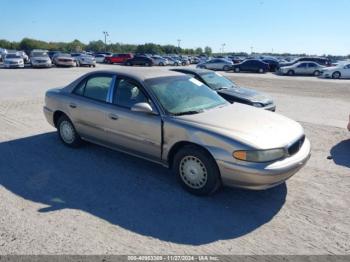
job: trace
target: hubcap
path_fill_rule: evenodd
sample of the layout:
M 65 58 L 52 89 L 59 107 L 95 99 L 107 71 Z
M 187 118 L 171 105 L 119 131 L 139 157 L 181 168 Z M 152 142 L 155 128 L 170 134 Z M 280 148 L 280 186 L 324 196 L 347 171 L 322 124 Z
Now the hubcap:
M 75 133 L 73 128 L 71 124 L 67 121 L 62 121 L 60 125 L 60 134 L 62 138 L 67 144 L 71 144 L 74 140 L 75 136 Z
M 201 188 L 205 185 L 207 181 L 207 177 L 208 177 L 206 168 L 202 162 L 201 161 L 201 160 L 196 157 L 192 156 L 185 156 L 181 161 L 180 163 L 179 170 L 181 178 L 186 185 L 192 188 L 197 189 Z

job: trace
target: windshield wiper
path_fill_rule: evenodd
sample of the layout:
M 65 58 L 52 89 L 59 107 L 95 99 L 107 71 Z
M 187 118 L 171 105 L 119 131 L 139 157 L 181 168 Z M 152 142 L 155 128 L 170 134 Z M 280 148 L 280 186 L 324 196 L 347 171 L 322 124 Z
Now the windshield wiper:
M 190 110 L 192 111 L 187 111 L 176 113 L 172 114 L 176 116 L 188 115 L 197 114 L 202 112 L 205 110 Z

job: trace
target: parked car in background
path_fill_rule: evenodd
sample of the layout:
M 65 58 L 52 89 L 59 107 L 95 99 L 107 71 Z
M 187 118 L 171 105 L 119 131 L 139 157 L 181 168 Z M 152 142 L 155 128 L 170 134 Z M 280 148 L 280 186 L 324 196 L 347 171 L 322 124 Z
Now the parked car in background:
M 147 66 L 153 66 L 154 64 L 154 60 L 146 56 L 134 56 L 133 58 L 126 60 L 125 65 L 130 66 L 138 65 Z
M 211 71 L 203 69 L 185 68 L 170 69 L 174 71 L 186 74 L 200 81 L 214 90 L 222 97 L 226 100 L 231 103 L 237 102 L 272 111 L 276 111 L 276 107 L 271 97 L 249 88 L 240 87 L 231 80 L 227 78 L 216 72 Z
M 298 58 L 291 61 L 287 63 L 280 63 L 280 67 L 290 66 L 300 62 L 315 62 L 320 65 L 327 66 L 331 66 L 332 64 L 330 60 L 331 59 L 319 57 L 301 57 L 303 58 Z
M 280 74 L 292 76 L 295 75 L 310 75 L 319 76 L 325 67 L 316 63 L 317 62 L 298 62 L 298 63 L 288 66 L 280 67 L 279 71 L 278 71 Z
M 7 49 L 1 48 L 0 49 L 0 61 L 3 61 L 5 57 L 8 52 L 7 53 Z
M 29 63 L 30 62 L 29 57 L 24 51 L 19 51 L 15 52 L 20 56 L 21 56 L 22 60 L 23 58 L 24 63 Z
M 48 52 L 47 50 L 43 50 L 35 49 L 30 54 L 30 62 L 32 67 L 35 68 L 49 68 L 53 65 L 52 64 L 50 57 L 48 56 Z
M 54 55 L 59 53 L 63 53 L 60 51 L 48 51 L 48 55 L 52 61 Z
M 105 61 L 106 56 L 103 54 L 97 54 L 96 56 L 95 54 L 95 59 L 97 63 L 104 63 Z
M 181 65 L 181 61 L 172 57 L 166 56 L 163 57 L 168 60 L 168 64 L 172 66 L 179 66 Z
M 269 70 L 270 72 L 274 72 L 278 71 L 279 67 L 280 67 L 279 63 L 277 59 L 269 58 L 265 58 L 261 59 L 261 60 L 269 65 Z
M 69 54 L 67 53 L 60 53 L 55 55 L 54 54 L 53 61 L 52 59 L 54 65 L 58 66 L 57 67 L 61 66 L 68 67 L 73 67 L 78 66 L 78 63 L 76 59 Z
M 191 193 L 199 195 L 207 195 L 216 191 L 222 184 L 226 185 L 259 190 L 277 186 L 285 181 L 301 169 L 310 158 L 310 144 L 300 124 L 281 115 L 238 103 L 230 104 L 215 92 L 201 82 L 189 76 L 172 71 L 136 68 L 132 70 L 126 68 L 113 71 L 96 71 L 88 73 L 62 89 L 54 89 L 46 92 L 44 111 L 47 121 L 58 130 L 58 135 L 64 144 L 71 147 L 77 147 L 83 139 L 153 161 L 172 169 L 182 186 Z
M 105 57 L 105 61 L 103 62 L 111 64 L 118 63 L 123 63 L 127 61 L 129 59 L 133 58 L 133 55 L 129 53 L 125 53 L 127 54 L 113 54 L 115 55 Z
M 219 58 L 215 58 L 210 60 L 209 61 L 197 64 L 197 68 L 205 69 L 218 70 L 228 71 L 232 69 L 233 63 L 234 62 L 225 59 Z
M 10 53 L 6 55 L 3 62 L 4 62 L 4 67 L 7 68 L 23 68 L 24 66 L 24 61 L 22 57 L 19 54 L 15 53 Z
M 168 65 L 169 64 L 168 59 L 165 58 L 160 56 L 153 56 L 151 57 L 153 60 L 155 65 L 162 66 Z
M 96 67 L 96 61 L 94 57 L 83 53 L 72 53 L 71 56 L 75 58 L 76 62 L 76 66 L 83 66 Z
M 268 64 L 264 62 L 259 59 L 247 59 L 240 63 L 236 64 L 233 65 L 232 68 L 234 72 L 247 72 L 264 73 L 269 71 L 270 69 L 269 64 Z
M 343 61 L 338 63 L 336 64 L 338 65 L 330 67 L 326 67 L 321 70 L 320 77 L 325 78 L 331 78 L 335 79 L 346 78 L 350 78 L 350 61 Z

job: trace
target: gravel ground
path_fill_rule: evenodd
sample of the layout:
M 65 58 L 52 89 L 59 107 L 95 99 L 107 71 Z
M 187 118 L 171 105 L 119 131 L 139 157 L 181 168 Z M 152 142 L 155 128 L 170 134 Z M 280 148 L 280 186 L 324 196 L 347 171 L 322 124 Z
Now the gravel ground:
M 53 68 L 48 70 L 40 69 L 0 70 L 0 254 L 251 254 L 350 254 L 350 133 L 344 129 L 350 112 L 350 81 L 342 80 L 337 81 L 303 77 L 284 77 L 271 74 L 262 75 L 225 73 L 241 85 L 258 89 L 273 96 L 277 104 L 277 112 L 293 118 L 301 123 L 312 143 L 312 156 L 306 167 L 284 184 L 276 188 L 260 192 L 226 188 L 212 197 L 202 198 L 195 197 L 183 191 L 168 170 L 152 163 L 90 144 L 76 150 L 65 147 L 58 140 L 53 128 L 47 124 L 42 113 L 44 91 L 50 88 L 64 85 L 93 68 Z M 118 66 L 101 65 L 97 68 L 113 68 Z

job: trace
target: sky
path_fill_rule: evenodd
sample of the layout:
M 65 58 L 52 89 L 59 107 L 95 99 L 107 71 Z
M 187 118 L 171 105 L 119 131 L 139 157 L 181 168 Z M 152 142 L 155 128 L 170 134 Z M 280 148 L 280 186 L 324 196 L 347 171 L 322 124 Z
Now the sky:
M 181 39 L 181 47 L 188 48 L 193 48 L 209 46 L 216 52 L 220 52 L 224 43 L 224 51 L 267 52 L 273 51 L 277 53 L 288 52 L 294 53 L 346 55 L 350 54 L 350 0 L 344 0 L 0 0 L 0 39 L 6 39 L 12 41 L 18 41 L 25 37 L 29 37 L 46 41 L 70 41 L 78 39 L 85 43 L 94 40 L 104 40 L 103 31 L 109 32 L 108 41 L 114 42 L 137 44 L 152 42 L 162 44 L 178 44 L 177 39 Z

